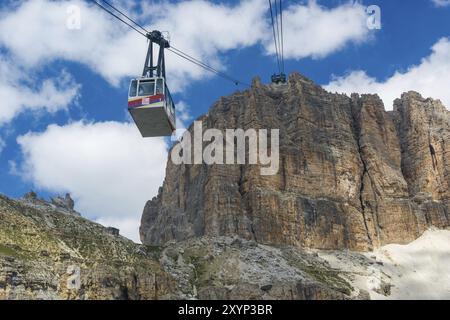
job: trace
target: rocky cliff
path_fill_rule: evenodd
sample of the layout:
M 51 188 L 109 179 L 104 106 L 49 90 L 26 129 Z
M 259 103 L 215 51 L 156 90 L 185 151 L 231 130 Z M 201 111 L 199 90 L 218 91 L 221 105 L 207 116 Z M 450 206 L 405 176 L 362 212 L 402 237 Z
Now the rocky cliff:
M 160 246 L 139 245 L 118 235 L 116 229 L 106 228 L 69 211 L 71 201 L 47 201 L 37 198 L 35 194 L 28 194 L 25 199 L 13 200 L 0 195 L 0 299 L 89 299 L 93 300 L 132 299 L 371 299 L 400 299 L 405 298 L 450 299 L 449 266 L 450 231 L 428 231 L 422 238 L 407 246 L 387 246 L 377 251 L 364 254 L 345 250 L 331 251 L 300 249 L 290 246 L 272 247 L 236 237 L 209 237 L 195 238 L 180 242 L 170 241 Z
M 68 196 L 64 198 L 55 198 L 51 203 L 37 198 L 33 192 L 17 202 L 0 195 L 0 300 L 5 299 L 150 299 L 167 297 L 173 292 L 171 278 L 161 267 L 153 249 L 136 244 L 125 238 L 111 234 L 107 228 L 83 218 L 74 211 Z
M 133 299 L 325 299 L 367 298 L 367 295 L 354 288 L 335 270 L 315 253 L 286 248 L 279 249 L 262 246 L 253 241 L 224 237 L 192 239 L 183 243 L 168 243 L 163 246 L 149 246 L 136 244 L 107 228 L 72 213 L 58 201 L 47 202 L 30 193 L 23 199 L 13 200 L 0 195 L 0 299 L 83 299 L 98 300 Z M 65 201 L 69 206 L 72 201 Z
M 280 170 L 275 176 L 261 176 L 259 165 L 176 165 L 168 160 L 165 181 L 157 197 L 147 203 L 142 216 L 141 239 L 145 244 L 161 244 L 171 240 L 183 240 L 196 237 L 236 236 L 262 243 L 280 245 L 290 245 L 301 248 L 370 250 L 390 243 L 407 243 L 416 239 L 431 226 L 442 228 L 450 226 L 450 178 L 449 174 L 450 148 L 447 144 L 450 133 L 450 114 L 439 101 L 423 98 L 416 92 L 405 93 L 395 103 L 393 112 L 386 111 L 378 95 L 344 95 L 330 93 L 298 74 L 292 74 L 286 86 L 263 85 L 256 79 L 251 88 L 220 100 L 201 119 L 204 129 L 213 128 L 222 130 L 235 128 L 280 129 Z

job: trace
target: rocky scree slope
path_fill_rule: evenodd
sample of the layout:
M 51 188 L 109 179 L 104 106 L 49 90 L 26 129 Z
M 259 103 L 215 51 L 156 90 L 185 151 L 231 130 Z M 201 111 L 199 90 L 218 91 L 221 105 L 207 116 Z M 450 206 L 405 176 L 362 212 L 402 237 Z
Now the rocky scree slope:
M 0 299 L 146 299 L 165 298 L 172 293 L 172 280 L 160 265 L 153 248 L 139 245 L 125 238 L 113 234 L 111 230 L 83 218 L 77 213 L 59 201 L 47 202 L 37 198 L 34 193 L 30 193 L 23 199 L 16 201 L 0 195 Z M 74 268 L 79 268 L 81 286 L 75 290 L 69 284 Z M 55 198 L 60 200 L 65 198 Z
M 48 202 L 37 198 L 35 194 L 29 194 L 24 199 L 14 200 L 0 195 L 0 299 L 81 299 L 102 300 L 125 299 L 338 299 L 368 298 L 367 294 L 356 289 L 324 260 L 318 257 L 317 253 L 301 251 L 291 247 L 275 248 L 260 245 L 255 242 L 230 237 L 200 238 L 178 243 L 170 242 L 162 246 L 152 246 L 140 245 L 118 235 L 114 229 L 107 228 L 83 218 L 58 201 Z M 80 285 L 78 289 L 67 285 L 74 266 L 80 268 Z
M 171 240 L 183 240 L 197 237 L 236 236 L 266 244 L 287 245 L 303 248 L 369 250 L 391 243 L 406 244 L 416 239 L 430 227 L 444 228 L 449 226 L 450 198 L 450 147 L 448 143 L 450 135 L 450 114 L 439 100 L 423 99 L 418 93 L 408 92 L 395 102 L 394 111 L 388 113 L 378 95 L 347 95 L 329 93 L 301 75 L 293 73 L 284 87 L 261 84 L 259 80 L 254 81 L 251 89 L 221 99 L 199 120 L 203 121 L 203 128 L 230 129 L 280 129 L 280 170 L 276 176 L 261 176 L 259 165 L 175 165 L 169 160 L 167 164 L 166 177 L 158 195 L 145 205 L 140 231 L 142 242 L 148 244 L 162 244 Z

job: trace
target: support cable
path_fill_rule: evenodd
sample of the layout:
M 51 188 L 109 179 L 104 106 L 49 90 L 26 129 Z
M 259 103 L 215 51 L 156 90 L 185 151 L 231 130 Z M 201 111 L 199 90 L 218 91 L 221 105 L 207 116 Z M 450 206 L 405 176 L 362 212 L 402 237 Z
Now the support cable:
M 149 40 L 148 34 L 151 33 L 143 27 L 138 23 L 120 10 L 118 9 L 109 2 L 105 0 L 99 0 L 107 5 L 105 6 L 99 2 L 95 0 L 88 0 L 92 2 L 100 8 L 140 34 Z M 227 80 L 232 82 L 236 85 L 242 84 L 240 85 L 251 86 L 246 83 L 236 79 L 208 65 L 176 48 L 171 46 L 168 50 L 180 57 L 194 64 Z M 117 14 L 106 7 L 107 6 L 116 12 Z M 123 19 L 124 17 L 128 22 Z M 119 17 L 122 16 L 123 18 Z
M 273 10 L 272 2 L 273 1 L 269 0 L 269 4 L 270 10 L 271 18 L 273 33 L 274 40 L 275 46 L 276 55 L 278 68 L 281 73 L 280 60 L 278 48 L 276 33 L 275 28 L 275 24 Z

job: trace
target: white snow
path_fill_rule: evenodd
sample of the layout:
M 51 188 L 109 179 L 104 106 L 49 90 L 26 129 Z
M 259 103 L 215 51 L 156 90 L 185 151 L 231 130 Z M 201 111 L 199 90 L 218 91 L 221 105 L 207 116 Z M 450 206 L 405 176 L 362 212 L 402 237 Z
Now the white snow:
M 350 281 L 355 289 L 355 296 L 363 290 L 369 293 L 371 299 L 416 300 L 435 300 L 450 299 L 450 230 L 441 230 L 429 229 L 419 239 L 407 245 L 387 245 L 373 252 L 361 254 L 349 252 L 342 253 L 334 252 L 319 252 L 320 256 L 329 262 L 332 267 L 341 271 L 344 277 Z M 390 287 L 390 294 L 383 293 L 383 288 Z
M 375 256 L 384 263 L 382 270 L 392 277 L 392 284 L 394 285 L 390 299 L 450 299 L 450 231 L 446 230 L 428 230 L 417 240 L 407 245 L 388 245 L 376 251 Z

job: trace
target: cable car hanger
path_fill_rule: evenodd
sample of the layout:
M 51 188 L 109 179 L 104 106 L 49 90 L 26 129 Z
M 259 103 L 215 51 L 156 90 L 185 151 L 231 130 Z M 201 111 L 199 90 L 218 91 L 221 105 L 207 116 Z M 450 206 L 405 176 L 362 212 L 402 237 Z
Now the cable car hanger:
M 149 44 L 144 68 L 143 73 L 143 77 L 153 77 L 154 71 L 156 71 L 156 76 L 165 78 L 166 76 L 164 49 L 170 48 L 170 44 L 168 40 L 165 39 L 160 31 L 154 30 L 146 35 L 149 40 Z M 158 61 L 156 66 L 153 65 L 153 43 L 159 44 L 159 48 Z

